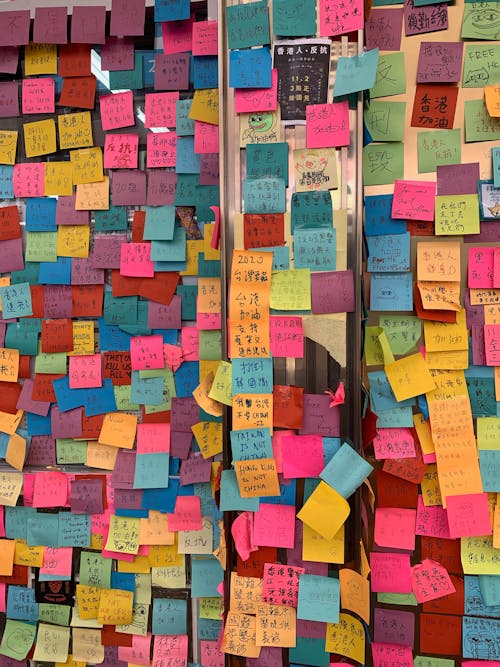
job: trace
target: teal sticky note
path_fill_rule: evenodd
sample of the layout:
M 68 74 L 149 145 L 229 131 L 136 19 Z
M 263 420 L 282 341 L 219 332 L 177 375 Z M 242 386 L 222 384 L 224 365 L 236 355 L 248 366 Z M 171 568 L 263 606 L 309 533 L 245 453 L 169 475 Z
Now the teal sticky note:
M 493 176 L 493 183 L 495 188 L 500 188 L 500 148 L 497 147 L 492 148 Z
M 0 165 L 0 199 L 14 199 L 13 184 L 12 180 L 14 167 L 5 165 Z
M 127 206 L 116 206 L 110 205 L 109 210 L 97 210 L 94 212 L 95 220 L 95 231 L 100 232 L 123 231 L 127 230 L 128 225 L 127 214 Z
M 152 261 L 171 262 L 186 261 L 186 233 L 184 228 L 180 227 L 175 227 L 172 241 L 152 241 L 151 246 L 151 252 L 150 256 Z
M 23 270 L 11 272 L 11 284 L 17 284 L 27 282 L 31 284 L 35 284 L 39 282 L 38 278 L 39 276 L 39 262 L 25 262 L 25 266 Z
M 58 514 L 53 514 L 39 513 L 35 516 L 29 517 L 27 523 L 27 542 L 28 546 L 42 546 L 59 547 L 58 537 L 59 523 L 59 518 Z
M 86 514 L 73 514 L 70 512 L 59 512 L 58 537 L 58 545 L 61 547 L 90 547 L 90 536 L 91 532 L 90 515 Z
M 280 143 L 258 144 L 247 144 L 246 149 L 246 172 L 247 178 L 253 179 L 267 177 L 275 177 L 285 179 L 285 185 L 288 186 L 288 151 L 289 147 L 287 142 L 278 142 Z
M 133 404 L 161 405 L 163 398 L 164 377 L 139 378 L 139 371 L 132 371 L 131 391 L 131 395 L 130 399 Z
M 178 137 L 176 144 L 176 161 L 175 170 L 177 174 L 200 174 L 200 154 L 195 153 L 194 148 L 194 137 L 187 136 L 185 137 Z
M 250 179 L 246 178 L 244 182 L 244 193 L 245 213 L 284 213 L 286 209 L 285 183 L 283 179 L 277 178 L 270 178 Z
M 326 228 L 331 228 L 333 224 L 333 212 L 331 195 L 329 191 L 319 191 L 315 192 L 301 192 L 292 194 L 291 207 L 291 229 L 293 235 L 296 229 L 325 227 Z
M 352 93 L 370 89 L 374 85 L 376 75 L 380 49 L 376 48 L 351 57 L 339 57 L 334 88 L 334 97 L 344 96 Z
M 302 574 L 299 578 L 299 585 L 297 615 L 297 619 L 309 620 L 313 621 L 335 623 L 339 623 L 340 597 L 340 587 L 339 580 L 331 577 L 306 574 Z
M 111 91 L 126 90 L 138 90 L 143 88 L 143 54 L 137 51 L 134 53 L 134 68 L 131 70 L 115 70 L 109 71 L 109 88 Z
M 5 343 L 5 347 L 18 349 L 21 355 L 36 355 L 38 351 L 38 336 L 41 331 L 41 320 L 38 318 L 26 318 L 14 323 L 7 324 Z
M 234 358 L 232 362 L 232 392 L 233 396 L 237 394 L 261 394 L 272 393 L 273 389 L 273 363 L 271 358 Z
M 260 503 L 259 498 L 242 498 L 240 494 L 235 470 L 230 469 L 222 471 L 221 477 L 220 500 L 220 510 L 224 512 L 233 511 L 258 511 Z
M 27 535 L 28 519 L 36 516 L 37 512 L 35 508 L 20 506 L 10 507 L 6 506 L 4 509 L 5 515 L 5 534 L 8 539 L 12 539 L 27 540 Z
M 159 598 L 155 597 L 153 600 L 152 631 L 154 635 L 179 635 L 186 634 L 187 630 L 187 600 L 170 598 Z
M 189 136 L 194 135 L 195 121 L 188 116 L 191 109 L 192 99 L 188 99 L 186 100 L 178 100 L 176 103 L 176 132 L 177 136 Z
M 316 4 L 315 0 L 273 0 L 272 6 L 273 18 L 273 30 L 274 34 L 284 37 L 293 37 L 316 36 Z
M 498 576 L 490 575 L 478 575 L 479 583 L 481 594 L 484 604 L 490 607 L 500 605 L 500 579 Z
M 175 206 L 171 205 L 166 205 L 162 206 L 146 206 L 146 217 L 143 238 L 146 240 L 161 240 L 170 241 L 174 239 L 175 217 Z
M 193 598 L 200 597 L 214 597 L 221 596 L 218 588 L 223 580 L 224 572 L 218 560 L 214 557 L 192 557 L 191 562 L 191 594 Z
M 274 247 L 260 247 L 256 250 L 263 252 L 273 252 L 273 258 L 272 271 L 289 270 L 290 266 L 290 250 L 288 246 L 278 246 Z
M 19 283 L 19 284 L 0 287 L 0 296 L 2 303 L 2 313 L 4 319 L 11 319 L 30 316 L 33 314 L 30 288 L 29 283 Z
M 245 4 L 229 6 L 226 9 L 226 14 L 228 45 L 230 49 L 239 49 L 266 44 L 270 44 L 270 35 L 269 14 L 268 5 L 266 0 L 260 0 L 257 2 L 252 2 Z
M 410 407 L 398 407 L 390 410 L 380 411 L 377 414 L 378 418 L 377 423 L 377 428 L 412 428 L 414 427 L 412 408 Z
M 347 443 L 343 443 L 339 450 L 320 474 L 320 477 L 330 486 L 345 498 L 349 498 L 373 470 L 372 466 L 363 458 Z
M 253 460 L 267 458 L 273 458 L 272 439 L 270 429 L 266 428 L 255 428 L 251 429 L 244 429 L 230 432 L 231 446 L 233 461 L 248 460 Z
M 307 665 L 315 667 L 329 667 L 330 663 L 330 654 L 325 652 L 325 638 L 313 638 L 297 636 L 296 641 L 296 646 L 289 649 L 289 654 L 290 666 L 295 667 L 294 663 L 301 665 Z
M 169 469 L 169 452 L 159 452 L 157 453 L 136 454 L 136 463 L 133 486 L 137 489 L 156 488 L 167 488 L 169 479 L 168 477 Z
M 296 269 L 303 268 L 309 268 L 313 271 L 334 271 L 336 268 L 336 230 L 333 228 L 301 229 L 296 229 L 294 233 L 294 266 Z
M 176 294 L 181 295 L 181 319 L 184 321 L 196 321 L 196 302 L 198 290 L 197 285 L 179 285 L 176 289 Z
M 134 296 L 120 297 L 113 297 L 112 291 L 104 291 L 104 297 L 103 316 L 105 325 L 112 325 L 137 324 L 138 301 L 138 297 Z

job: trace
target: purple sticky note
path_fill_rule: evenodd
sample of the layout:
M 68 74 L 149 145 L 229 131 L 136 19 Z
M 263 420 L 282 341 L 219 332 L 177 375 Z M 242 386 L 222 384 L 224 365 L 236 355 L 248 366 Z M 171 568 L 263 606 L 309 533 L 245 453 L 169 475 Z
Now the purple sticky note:
M 382 608 L 375 608 L 374 612 L 374 641 L 384 643 L 411 646 L 413 649 L 414 643 L 415 619 L 413 612 L 407 611 L 393 610 Z
M 493 220 L 480 223 L 480 233 L 472 235 L 464 235 L 464 243 L 500 243 L 500 220 Z
M 111 174 L 111 182 L 112 204 L 115 206 L 121 205 L 132 206 L 141 206 L 146 204 L 146 173 L 143 171 L 122 169 L 124 170 L 114 170 Z
M 114 502 L 115 508 L 134 509 L 142 509 L 143 489 L 114 489 Z
M 140 36 L 144 35 L 145 14 L 145 0 L 112 0 L 111 8 L 110 29 L 109 34 L 113 36 Z
M 33 42 L 37 43 L 56 44 L 67 44 L 67 8 L 63 6 L 61 7 L 36 7 L 35 12 L 33 31 Z
M 112 473 L 111 482 L 112 488 L 129 489 L 133 489 L 135 471 L 136 457 L 135 452 L 119 449 L 117 456 L 115 466 Z
M 93 266 L 92 261 L 93 251 L 89 254 L 89 258 L 72 258 L 71 267 L 71 285 L 104 284 L 105 278 L 104 269 Z
M 50 466 L 56 464 L 56 443 L 54 438 L 50 435 L 39 435 L 37 436 L 32 436 L 26 462 L 26 466 Z M 26 385 L 28 380 L 24 380 Z M 31 412 L 33 410 L 27 410 Z
M 449 42 L 437 41 L 435 42 L 421 42 L 417 70 L 417 83 L 452 83 L 460 81 L 462 70 L 463 42 Z
M 366 21 L 365 27 L 366 47 L 370 50 L 376 48 L 387 51 L 399 51 L 401 43 L 403 14 L 403 8 L 373 8 L 370 13 L 369 17 Z
M 22 389 L 16 407 L 25 411 L 42 416 L 47 416 L 50 406 L 50 402 L 45 402 L 33 400 L 32 396 L 34 381 L 27 377 L 24 381 Z M 31 452 L 31 446 L 30 448 L 30 454 Z
M 473 365 L 481 366 L 486 365 L 485 344 L 484 329 L 484 325 L 472 325 L 472 361 Z
M 316 314 L 354 312 L 355 308 L 354 279 L 352 270 L 344 270 L 342 271 L 318 272 L 311 273 L 312 312 Z
M 179 458 L 183 460 L 187 458 L 191 447 L 193 436 L 192 432 L 171 431 L 171 440 L 170 453 L 172 457 Z
M 200 178 L 199 176 L 200 185 L 219 185 L 219 153 L 208 153 L 200 155 Z
M 480 177 L 480 173 L 479 162 L 469 163 L 437 166 L 437 195 L 448 195 L 477 194 L 477 182 Z
M 199 421 L 200 409 L 194 398 L 188 397 L 181 398 L 179 397 L 173 397 L 171 407 L 171 430 L 185 432 L 192 434 L 191 427 Z
M 82 408 L 78 408 L 64 412 L 60 412 L 57 406 L 53 406 L 51 410 L 51 433 L 54 438 L 80 438 L 82 434 Z
M 147 205 L 152 206 L 173 205 L 175 201 L 175 197 L 177 182 L 177 173 L 158 169 L 154 169 L 148 174 Z
M 174 295 L 169 305 L 166 305 L 151 301 L 148 302 L 148 328 L 169 329 L 181 329 L 181 295 Z
M 71 286 L 63 285 L 46 285 L 44 289 L 44 318 L 71 318 L 73 306 L 72 301 L 72 293 Z
M 0 241 L 0 273 L 7 273 L 13 271 L 24 270 L 24 259 L 23 255 L 22 238 L 4 241 Z
M 121 243 L 127 243 L 127 234 L 120 234 L 118 235 L 95 235 L 93 251 L 89 257 L 90 264 L 93 268 L 104 269 L 108 268 L 113 269 L 119 269 L 120 263 Z
M 189 77 L 190 53 L 179 53 L 177 54 L 156 54 L 155 61 L 154 89 L 158 91 L 168 91 L 187 90 L 189 87 Z
M 405 32 L 406 36 L 422 34 L 448 29 L 448 7 L 446 3 L 442 3 L 415 7 L 412 0 L 405 0 L 404 9 L 404 14 Z
M 299 433 L 304 435 L 311 434 L 317 434 L 327 437 L 338 437 L 340 434 L 340 410 L 338 406 L 330 408 L 331 398 L 329 395 L 317 394 L 303 394 L 303 425 Z
M 472 326 L 477 325 L 482 327 L 485 324 L 484 307 L 482 304 L 475 305 L 471 305 L 470 298 L 470 293 L 467 287 L 464 291 L 464 304 L 466 312 L 466 324 L 468 329 L 471 329 Z
M 7 657 L 9 656 L 0 655 L 0 667 L 26 667 L 26 660 L 19 661 L 13 658 Z
M 15 74 L 17 71 L 19 59 L 19 47 L 15 46 L 11 46 L 9 47 L 3 47 L 0 51 L 0 72 L 5 73 L 11 74 Z
M 104 510 L 103 495 L 103 483 L 102 479 L 77 479 L 70 482 L 70 500 L 71 512 L 77 514 L 102 514 Z
M 27 44 L 29 42 L 30 22 L 30 10 L 9 11 L 2 12 L 1 16 L 2 22 L 2 28 L 0 32 L 0 46 L 18 46 Z
M 5 347 L 5 340 L 6 328 L 6 324 L 2 322 L 1 324 L 0 322 L 0 347 Z
M 76 196 L 75 194 L 70 196 L 59 196 L 57 201 L 56 212 L 56 225 L 85 225 L 89 224 L 89 210 L 75 210 Z
M 19 94 L 17 81 L 0 82 L 0 118 L 18 117 L 20 112 L 19 109 Z
M 278 647 L 273 647 L 265 646 L 262 647 L 258 658 L 246 658 L 246 667 L 281 667 L 283 664 L 282 649 Z
M 180 485 L 183 486 L 196 483 L 203 483 L 210 482 L 211 474 L 211 458 L 204 459 L 202 455 L 196 455 L 196 454 L 182 461 L 180 471 Z
M 127 667 L 127 662 L 122 661 L 118 659 L 118 646 L 110 646 L 106 645 L 104 648 L 104 662 L 100 663 L 100 667 Z
M 326 623 L 301 619 L 297 619 L 297 635 L 303 637 L 313 638 L 320 639 L 324 639 L 326 634 Z
M 101 49 L 101 69 L 107 71 L 130 70 L 134 69 L 134 43 L 132 38 L 125 38 L 107 37 L 105 43 Z
M 71 21 L 71 43 L 99 44 L 104 44 L 106 39 L 105 35 L 106 15 L 106 6 L 74 6 Z

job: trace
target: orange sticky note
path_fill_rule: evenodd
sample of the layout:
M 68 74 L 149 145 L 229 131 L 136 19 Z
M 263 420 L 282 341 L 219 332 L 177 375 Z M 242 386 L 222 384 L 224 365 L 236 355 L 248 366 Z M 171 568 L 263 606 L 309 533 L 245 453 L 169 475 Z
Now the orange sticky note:
M 101 182 L 82 184 L 77 184 L 76 189 L 76 197 L 75 210 L 109 210 L 109 177 L 105 176 Z
M 500 85 L 491 85 L 489 86 L 485 86 L 484 91 L 485 101 L 488 112 L 491 117 L 500 117 Z
M 135 438 L 138 419 L 136 415 L 114 412 L 116 413 L 109 413 L 105 415 L 99 437 L 98 444 L 108 445 L 116 447 L 121 447 L 127 449 L 132 449 Z
M 11 382 L 17 382 L 19 369 L 19 351 L 16 349 L 4 348 L 0 348 L 0 381 Z
M 14 556 L 16 541 L 7 539 L 0 539 L 0 576 L 12 576 Z
M 353 570 L 346 568 L 340 570 L 339 575 L 341 599 L 343 608 L 353 611 L 359 616 L 368 624 L 370 621 L 370 586 L 368 580 L 360 574 Z
M 23 469 L 26 455 L 26 445 L 27 447 L 26 439 L 14 432 L 9 439 L 5 459 L 7 463 L 17 470 L 21 471 Z
M 235 461 L 234 466 L 238 483 L 240 494 L 242 498 L 266 496 L 280 496 L 280 489 L 275 459 L 270 458 L 245 461 Z

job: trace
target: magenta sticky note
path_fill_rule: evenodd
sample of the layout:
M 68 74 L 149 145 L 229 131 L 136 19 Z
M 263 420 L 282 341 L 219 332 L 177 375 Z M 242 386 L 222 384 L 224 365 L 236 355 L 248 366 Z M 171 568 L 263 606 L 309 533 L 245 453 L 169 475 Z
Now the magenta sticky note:
M 55 86 L 54 79 L 49 77 L 45 78 L 38 78 L 24 79 L 22 83 L 22 109 L 24 114 L 53 114 L 55 111 Z
M 109 34 L 113 36 L 140 36 L 144 35 L 145 14 L 145 0 L 112 0 L 111 7 L 110 30 Z
M 33 31 L 33 42 L 37 43 L 58 44 L 67 44 L 67 8 L 63 6 L 61 7 L 36 7 L 35 12 Z
M 192 435 L 191 427 L 199 421 L 200 421 L 200 409 L 194 398 L 190 397 L 172 397 L 171 416 L 171 428 L 173 432 L 187 432 Z
M 15 46 L 7 46 L 0 49 L 0 72 L 5 73 L 11 74 L 15 74 L 17 71 L 19 59 L 19 47 Z
M 134 478 L 135 470 L 136 454 L 137 453 L 120 449 L 118 453 L 115 465 L 112 473 L 111 486 L 114 488 L 133 489 Z
M 370 50 L 376 48 L 385 51 L 399 51 L 401 43 L 403 15 L 403 8 L 372 8 L 369 16 L 366 20 L 365 27 L 366 48 Z
M 115 269 L 119 269 L 121 256 L 121 244 L 127 242 L 127 234 L 114 235 L 104 234 L 99 235 L 97 233 L 94 237 L 94 244 L 92 256 L 90 258 L 91 264 L 93 268 L 103 269 L 108 268 Z
M 331 399 L 329 395 L 315 394 L 303 394 L 303 425 L 300 434 L 316 434 L 328 437 L 338 437 L 340 434 L 340 410 L 338 406 L 330 408 Z
M 181 329 L 181 295 L 174 295 L 169 305 L 166 305 L 151 301 L 148 301 L 148 327 L 152 328 L 167 329 Z
M 371 580 L 371 588 L 373 592 L 394 593 L 402 593 L 407 594 L 412 592 L 410 560 L 410 555 L 390 552 L 385 553 L 371 552 L 370 555 Z
M 30 445 L 26 462 L 26 466 L 50 466 L 56 464 L 56 444 L 55 439 L 50 435 L 31 436 Z M 34 411 L 26 408 L 30 412 Z
M 204 459 L 201 454 L 195 454 L 182 461 L 180 471 L 180 485 L 183 486 L 196 483 L 205 483 L 210 482 L 212 461 L 211 459 Z
M 115 206 L 120 205 L 135 206 L 133 205 L 141 206 L 146 204 L 146 172 L 138 170 L 114 170 L 111 174 L 111 186 L 112 204 Z
M 381 608 L 376 607 L 374 610 L 374 638 L 376 642 L 380 642 L 399 645 L 405 645 L 413 647 L 414 643 L 415 623 L 415 616 L 413 612 Z
M 22 389 L 17 404 L 16 408 L 42 416 L 47 416 L 50 406 L 50 402 L 35 401 L 32 397 L 34 380 L 27 377 L 24 381 Z M 30 453 L 31 451 L 31 445 L 30 447 Z
M 72 318 L 72 293 L 71 286 L 67 285 L 46 285 L 44 289 L 44 318 Z
M 89 210 L 75 210 L 76 195 L 72 195 L 70 196 L 59 196 L 57 201 L 56 212 L 56 225 L 89 225 Z
M 134 43 L 132 38 L 128 38 L 106 37 L 105 43 L 101 49 L 101 69 L 107 71 L 130 70 L 134 69 Z
M 147 205 L 151 206 L 174 205 L 177 182 L 177 175 L 175 172 L 159 169 L 155 169 L 154 171 L 150 171 L 148 175 L 147 194 Z
M 51 432 L 54 438 L 79 438 L 82 434 L 82 408 L 78 408 L 64 412 L 60 412 L 57 406 L 53 406 L 51 410 Z
M 2 28 L 0 31 L 0 46 L 18 46 L 27 44 L 29 42 L 30 22 L 30 10 L 9 11 L 2 12 Z
M 200 185 L 219 185 L 219 153 L 207 153 L 205 154 L 201 154 L 200 159 Z
M 478 161 L 473 163 L 468 163 L 437 166 L 437 195 L 448 195 L 477 194 L 477 182 L 480 177 L 480 170 Z
M 412 588 L 416 599 L 419 604 L 451 595 L 457 592 L 446 569 L 439 563 L 430 559 L 424 559 L 422 563 L 414 565 L 412 569 Z
M 156 54 L 155 61 L 154 90 L 163 91 L 187 90 L 189 87 L 189 73 L 190 57 L 189 53 L 179 53 L 177 54 Z
M 104 44 L 106 39 L 105 35 L 106 17 L 106 6 L 83 6 L 75 5 L 73 9 L 71 21 L 71 43 L 99 44 Z
M 19 96 L 18 81 L 9 81 L 7 82 L 0 82 L 0 118 L 18 117 L 20 112 L 19 107 Z
M 186 459 L 189 453 L 191 446 L 193 437 L 192 432 L 185 432 L 177 431 L 172 433 L 171 451 L 170 452 L 172 456 L 182 459 Z
M 4 241 L 0 241 L 0 273 L 7 273 L 24 269 L 24 260 L 22 239 L 20 238 Z
M 316 272 L 311 273 L 312 311 L 315 314 L 354 312 L 355 307 L 354 279 L 352 270 L 342 270 L 344 271 Z
M 449 83 L 460 82 L 462 71 L 463 42 L 451 42 L 439 40 L 435 42 L 421 42 L 417 70 L 417 83 Z

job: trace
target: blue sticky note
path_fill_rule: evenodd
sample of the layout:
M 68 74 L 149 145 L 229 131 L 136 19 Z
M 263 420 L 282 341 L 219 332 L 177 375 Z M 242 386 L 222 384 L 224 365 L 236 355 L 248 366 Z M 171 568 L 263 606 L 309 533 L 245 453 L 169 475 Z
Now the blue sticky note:
M 269 47 L 262 47 L 262 48 L 231 51 L 229 65 L 230 69 L 229 78 L 229 86 L 233 88 L 270 88 L 272 85 L 272 70 L 271 55 Z
M 482 595 L 481 582 L 486 590 L 489 588 L 485 580 L 498 580 L 498 577 L 488 575 L 480 576 L 464 575 L 464 615 L 470 615 L 500 618 L 500 597 L 495 598 L 495 596 L 489 598 L 498 601 L 490 606 L 485 603 L 485 596 Z
M 243 429 L 230 432 L 231 446 L 233 461 L 239 461 L 260 459 L 267 458 L 273 458 L 272 440 L 270 429 L 266 428 L 255 428 L 251 429 Z
M 35 197 L 26 199 L 26 231 L 57 231 L 56 218 L 57 199 L 49 197 Z
M 35 589 L 21 586 L 9 585 L 7 592 L 7 618 L 17 620 L 37 622 L 38 618 L 38 604 L 35 599 Z
M 281 213 L 285 212 L 286 206 L 286 198 L 285 183 L 283 179 L 276 178 L 244 179 L 244 191 L 245 213 Z
M 347 443 L 343 443 L 341 447 L 324 469 L 320 474 L 321 479 L 334 489 L 342 496 L 346 499 L 350 497 L 372 471 L 373 467 L 362 457 Z
M 218 88 L 218 56 L 195 56 L 193 59 L 193 83 L 195 89 L 203 89 Z
M 154 19 L 155 23 L 167 21 L 176 21 L 188 19 L 190 15 L 190 0 L 156 0 L 154 7 Z
M 52 431 L 51 421 L 50 414 L 46 416 L 38 415 L 33 413 L 27 412 L 26 416 L 27 422 L 27 431 L 30 436 L 41 435 L 51 435 Z
M 326 466 L 336 453 L 337 453 L 341 446 L 341 439 L 338 437 L 322 437 L 323 450 L 324 458 L 324 465 Z
M 152 625 L 152 633 L 155 635 L 179 635 L 186 634 L 187 630 L 187 600 L 168 598 L 161 598 L 155 597 L 153 600 Z
M 128 591 L 135 593 L 135 574 L 131 573 L 126 573 L 111 571 L 111 588 L 116 589 Z
M 174 377 L 177 397 L 191 397 L 192 393 L 199 383 L 199 361 L 192 361 L 190 362 L 184 362 L 174 374 Z
M 406 232 L 406 222 L 391 218 L 392 209 L 393 195 L 389 194 L 384 195 L 365 196 L 365 232 L 367 236 L 373 236 L 391 234 L 402 234 Z
M 500 580 L 498 576 L 492 575 L 480 575 L 478 578 L 482 598 L 488 610 L 496 609 L 500 609 Z M 499 615 L 498 610 L 494 613 L 487 612 L 487 616 L 495 616 Z
M 380 411 L 377 413 L 378 419 L 377 424 L 377 428 L 412 428 L 414 425 L 412 407 L 397 407 L 390 410 Z
M 260 503 L 259 498 L 255 497 L 249 498 L 242 498 L 240 494 L 235 470 L 232 469 L 222 470 L 221 478 L 220 499 L 220 509 L 225 512 L 234 511 L 258 511 Z
M 410 271 L 406 273 L 375 273 L 370 275 L 370 309 L 374 311 L 413 311 L 413 275 Z
M 484 656 L 489 660 L 496 661 L 500 660 L 500 621 L 482 618 L 477 618 L 470 616 L 463 616 L 462 621 L 462 657 L 467 658 L 476 659 L 480 656 Z
M 379 48 L 373 49 L 351 57 L 340 57 L 338 61 L 336 76 L 334 87 L 334 98 L 342 96 L 372 88 L 375 82 L 376 75 L 379 57 Z
M 117 409 L 112 380 L 110 379 L 104 379 L 102 386 L 91 390 L 85 390 L 84 397 L 84 405 L 86 416 L 89 417 L 116 411 Z
M 4 319 L 10 319 L 31 316 L 33 313 L 30 287 L 28 283 L 19 283 L 19 284 L 0 287 L 0 295 L 2 303 L 2 312 Z
M 59 519 L 58 514 L 38 513 L 34 516 L 28 517 L 27 524 L 27 542 L 28 546 L 42 546 L 59 547 L 58 539 Z
M 90 538 L 91 530 L 90 515 L 86 514 L 73 514 L 70 512 L 59 512 L 58 537 L 58 543 L 60 547 L 90 547 Z
M 258 251 L 269 252 L 273 252 L 273 260 L 272 269 L 273 271 L 284 270 L 289 270 L 290 266 L 290 250 L 288 246 L 278 246 L 274 247 L 262 247 L 258 248 Z
M 28 521 L 29 517 L 34 518 L 37 513 L 36 508 L 20 506 L 12 507 L 5 506 L 4 510 L 5 514 L 5 534 L 7 538 L 12 539 L 27 540 Z
M 200 174 L 200 154 L 195 153 L 194 148 L 194 136 L 177 137 L 176 156 L 176 163 L 175 170 L 177 174 Z
M 151 246 L 151 260 L 161 262 L 169 262 L 186 261 L 186 233 L 184 228 L 180 227 L 175 227 L 172 241 L 152 241 Z
M 275 177 L 285 179 L 285 185 L 288 186 L 288 155 L 289 147 L 287 142 L 276 142 L 278 143 L 260 144 L 247 144 L 246 149 L 246 172 L 247 178 L 255 179 L 265 177 Z
M 127 207 L 110 205 L 109 210 L 97 210 L 94 212 L 95 220 L 95 231 L 100 232 L 122 231 L 127 230 L 128 225 L 127 214 Z
M 87 390 L 85 389 L 70 389 L 68 375 L 54 380 L 53 379 L 52 383 L 58 406 L 60 412 L 65 412 L 84 405 L 85 397 Z
M 0 199 L 14 199 L 13 184 L 12 179 L 14 166 L 0 165 Z
M 117 325 L 106 325 L 102 317 L 98 318 L 99 328 L 99 333 L 100 349 L 103 351 L 130 351 L 130 342 L 131 336 L 121 330 Z
M 492 167 L 493 175 L 493 183 L 495 188 L 500 188 L 500 147 L 494 147 L 490 150 L 492 150 L 492 157 L 493 169 Z
M 145 489 L 142 498 L 142 507 L 145 509 L 152 509 L 157 511 L 173 513 L 175 508 L 175 503 L 179 487 L 179 479 L 169 478 L 168 488 L 152 489 Z
M 291 201 L 291 229 L 293 235 L 296 229 L 311 228 L 332 228 L 333 222 L 333 212 L 331 195 L 329 191 L 318 191 L 316 192 L 305 192 L 293 193 Z
M 335 578 L 308 574 L 301 574 L 299 578 L 299 585 L 297 615 L 297 619 L 334 623 L 339 623 L 340 599 L 340 587 L 339 580 Z
M 146 218 L 143 236 L 144 240 L 164 240 L 169 241 L 173 240 L 175 224 L 175 206 L 172 205 L 156 206 L 146 206 Z
M 261 45 L 270 43 L 270 28 L 268 4 L 265 0 L 260 0 L 256 2 L 250 2 L 246 4 L 236 5 L 226 7 L 226 19 L 227 25 L 228 45 L 230 49 L 238 49 Z
M 243 394 L 249 393 L 254 394 L 268 394 L 273 392 L 273 362 L 271 358 L 234 358 L 232 364 L 232 395 Z
M 500 451 L 496 450 L 479 450 L 479 458 L 480 470 L 482 481 L 483 491 L 488 492 L 500 492 Z
M 176 132 L 177 136 L 187 136 L 194 135 L 195 124 L 193 119 L 189 118 L 192 103 L 192 99 L 188 99 L 184 100 L 178 100 L 176 103 Z
M 216 597 L 221 595 L 217 589 L 223 580 L 224 572 L 218 560 L 214 557 L 192 557 L 191 562 L 191 594 L 193 598 L 200 597 Z
M 136 455 L 136 463 L 133 486 L 137 489 L 160 488 L 167 487 L 169 480 L 168 476 L 169 468 L 169 452 L 160 452 L 158 453 L 145 453 Z
M 367 269 L 370 273 L 377 272 L 389 273 L 410 271 L 410 232 L 396 235 L 371 236 L 367 237 L 368 255 Z
M 294 505 L 296 501 L 296 480 L 292 479 L 285 482 L 280 483 L 280 495 L 278 496 L 265 497 L 265 502 L 269 504 L 286 505 Z
M 325 638 L 313 638 L 297 636 L 296 641 L 296 646 L 289 649 L 290 667 L 299 667 L 299 665 L 309 665 L 315 667 L 329 667 L 330 663 L 330 654 L 325 652 Z
M 319 228 L 295 229 L 294 236 L 294 266 L 296 269 L 303 268 L 309 268 L 313 271 L 335 271 L 336 267 L 336 230 L 333 227 L 329 228 Z
M 41 262 L 39 266 L 39 282 L 42 284 L 49 284 L 66 285 L 71 284 L 71 275 L 72 259 L 69 257 L 58 257 L 57 262 Z

